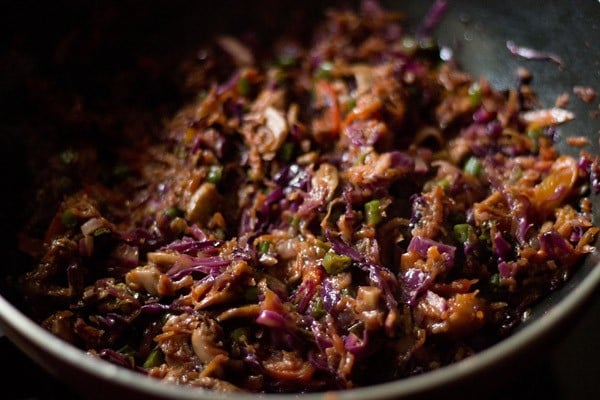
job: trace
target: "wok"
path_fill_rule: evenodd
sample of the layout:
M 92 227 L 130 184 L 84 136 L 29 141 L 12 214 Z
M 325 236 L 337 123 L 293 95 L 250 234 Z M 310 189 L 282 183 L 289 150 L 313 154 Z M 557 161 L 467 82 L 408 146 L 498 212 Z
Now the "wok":
M 211 5 L 193 1 L 157 2 L 124 1 L 116 9 L 112 5 L 63 1 L 49 3 L 23 2 L 7 7 L 0 22 L 5 40 L 0 60 L 0 107 L 3 113 L 0 140 L 4 193 L 1 199 L 4 262 L 0 301 L 0 327 L 14 344 L 51 374 L 84 397 L 103 398 L 110 396 L 137 398 L 219 399 L 223 398 L 250 399 L 256 395 L 225 395 L 166 385 L 88 356 L 45 331 L 22 313 L 18 295 L 10 287 L 11 276 L 26 267 L 16 249 L 15 229 L 24 220 L 27 201 L 23 196 L 33 168 L 43 168 L 43 160 L 31 160 L 31 155 L 51 151 L 60 141 L 87 140 L 102 145 L 106 139 L 92 133 L 75 133 L 67 127 L 63 130 L 43 130 L 39 121 L 59 119 L 49 107 L 63 98 L 43 98 L 30 89 L 32 82 L 40 82 L 91 98 L 113 99 L 114 109 L 97 107 L 98 114 L 110 113 L 123 104 L 158 109 L 160 99 L 174 95 L 176 83 L 172 75 L 165 74 L 177 59 L 188 54 L 210 33 L 221 31 L 239 33 L 259 26 L 271 38 L 282 23 L 313 20 L 329 2 L 316 2 L 264 1 L 259 5 L 225 0 Z M 572 96 L 573 85 L 590 85 L 600 90 L 600 2 L 589 0 L 558 1 L 496 0 L 482 2 L 454 0 L 436 32 L 441 44 L 451 49 L 463 68 L 475 75 L 485 75 L 497 89 L 515 86 L 517 66 L 527 67 L 533 74 L 533 86 L 543 105 L 551 106 L 558 94 L 570 92 L 571 100 L 567 108 L 575 112 L 577 119 L 560 127 L 560 151 L 574 155 L 580 151 L 565 144 L 565 137 L 570 134 L 585 136 L 591 141 L 586 150 L 598 154 L 598 100 L 588 104 Z M 309 394 L 306 398 L 374 399 L 448 396 L 487 393 L 518 373 L 548 347 L 557 344 L 582 315 L 600 286 L 600 255 L 594 251 L 566 284 L 533 308 L 529 317 L 509 338 L 475 356 L 439 370 L 396 382 L 332 394 Z M 136 78 L 132 93 L 111 91 L 104 85 L 131 68 L 138 56 L 165 61 L 150 75 Z M 557 54 L 565 63 L 561 66 L 545 60 L 529 60 L 515 56 L 505 47 L 508 39 L 520 45 Z M 431 2 L 387 1 L 386 5 L 407 11 L 413 26 L 423 17 Z M 593 196 L 595 222 L 600 222 L 599 197 Z M 268 395 L 269 399 L 288 399 L 292 396 Z M 90 26 L 98 31 L 89 35 Z

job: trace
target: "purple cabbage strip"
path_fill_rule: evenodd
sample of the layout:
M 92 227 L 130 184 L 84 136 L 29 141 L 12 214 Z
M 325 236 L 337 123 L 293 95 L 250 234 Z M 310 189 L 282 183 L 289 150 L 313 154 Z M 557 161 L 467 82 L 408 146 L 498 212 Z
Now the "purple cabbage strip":
M 486 108 L 482 106 L 477 110 L 473 113 L 473 120 L 475 123 L 484 124 L 491 122 L 496 116 L 496 112 L 494 111 L 488 111 Z
M 262 374 L 264 374 L 265 370 L 257 354 L 253 351 L 248 351 L 248 347 L 242 347 L 240 350 L 242 354 L 242 360 L 243 362 Z
M 523 246 L 527 245 L 528 241 L 527 237 L 530 229 L 534 226 L 531 220 L 531 205 L 530 201 L 526 196 L 521 194 L 516 196 L 506 195 L 503 190 L 504 195 L 510 208 L 514 213 L 517 218 L 517 224 L 516 237 L 519 243 Z
M 441 253 L 445 260 L 445 264 L 447 268 L 451 268 L 454 264 L 456 247 L 439 242 L 438 242 L 428 238 L 420 236 L 414 236 L 411 240 L 407 249 L 408 251 L 412 251 L 416 253 L 421 257 L 426 258 L 428 250 L 431 247 L 436 246 L 439 252 Z
M 352 332 L 348 334 L 344 340 L 344 345 L 345 349 L 354 355 L 359 359 L 367 356 L 374 350 L 369 345 L 369 335 L 367 330 L 364 329 L 362 339 Z
M 356 146 L 373 146 L 382 136 L 382 131 L 378 131 L 373 134 L 367 136 L 366 133 L 367 128 L 365 128 L 365 122 L 361 121 L 353 121 L 346 129 L 346 133 L 352 144 Z
M 514 42 L 510 40 L 506 42 L 506 46 L 511 53 L 511 54 L 530 60 L 547 60 L 553 62 L 561 68 L 564 66 L 563 60 L 558 56 L 554 54 L 516 45 Z
M 391 157 L 391 168 L 397 168 L 405 170 L 406 172 L 410 172 L 414 171 L 415 163 L 413 157 L 404 152 L 398 151 L 393 151 L 388 153 Z
M 427 203 L 425 197 L 419 194 L 415 193 L 409 197 L 410 204 L 412 204 L 411 211 L 410 224 L 416 225 L 422 218 L 422 210 L 426 208 Z
M 312 279 L 308 279 L 301 284 L 296 291 L 290 300 L 297 304 L 297 309 L 299 313 L 304 314 L 307 309 L 310 302 L 316 291 L 316 284 Z
M 320 323 L 316 320 L 311 322 L 310 328 L 313 334 L 316 343 L 321 352 L 324 352 L 328 348 L 332 347 L 333 345 L 330 338 L 326 333 L 322 331 L 322 327 Z
M 327 362 L 327 358 L 323 353 L 309 352 L 307 357 L 312 366 L 316 369 L 326 374 L 332 385 L 334 385 L 341 389 L 345 388 L 347 384 L 334 367 L 330 366 Z
M 271 310 L 263 310 L 256 319 L 256 323 L 272 328 L 285 329 L 288 325 L 288 320 L 285 315 L 275 311 Z
M 600 193 L 600 168 L 597 157 L 593 159 L 593 160 L 586 156 L 581 156 L 578 162 L 578 167 L 589 176 L 589 180 L 591 188 L 593 193 L 596 194 Z
M 277 185 L 286 189 L 298 189 L 306 191 L 310 180 L 310 174 L 303 168 L 296 164 L 292 164 L 282 169 L 274 178 L 274 181 Z
M 431 275 L 417 268 L 410 268 L 402 274 L 401 279 L 404 285 L 403 286 L 405 296 L 405 300 L 408 305 L 413 306 L 415 305 L 417 297 L 423 292 L 427 290 L 433 281 Z
M 560 259 L 573 253 L 573 249 L 566 239 L 555 230 L 551 230 L 542 234 L 539 239 L 540 247 L 543 250 L 551 257 L 556 259 Z
M 323 306 L 327 312 L 331 314 L 336 304 L 338 304 L 342 297 L 341 293 L 338 289 L 334 288 L 330 279 L 328 278 L 323 280 L 321 288 L 321 295 L 323 302 Z
M 141 306 L 140 311 L 145 314 L 155 315 L 156 314 L 161 314 L 166 312 L 170 310 L 170 306 L 168 305 L 163 304 L 159 303 L 149 303 Z
M 513 262 L 500 261 L 498 264 L 498 269 L 499 275 L 503 278 L 508 278 L 513 277 L 516 271 L 516 264 Z
M 226 92 L 231 90 L 236 87 L 240 79 L 241 75 L 239 71 L 236 71 L 236 72 L 232 74 L 229 80 L 223 84 L 217 87 L 216 94 L 218 96 L 220 96 Z
M 132 329 L 131 321 L 125 317 L 116 313 L 108 313 L 105 315 L 97 315 L 96 318 L 103 330 L 108 331 L 111 336 L 122 336 Z
M 518 243 L 522 246 L 528 245 L 528 235 L 530 230 L 533 226 L 532 219 L 533 218 L 532 214 L 533 212 L 530 201 L 525 195 L 521 194 L 514 195 L 508 192 L 505 187 L 501 182 L 494 174 L 496 169 L 491 158 L 487 158 L 484 160 L 486 167 L 486 172 L 491 185 L 502 194 L 513 214 L 513 220 L 516 216 L 517 223 L 516 230 L 514 233 Z
M 194 224 L 189 228 L 192 234 L 192 235 L 195 239 L 199 241 L 203 241 L 208 240 L 208 236 L 198 225 Z
M 124 367 L 131 370 L 146 374 L 146 370 L 140 367 L 135 365 L 135 362 L 131 359 L 111 349 L 107 348 L 102 350 L 98 353 L 99 357 L 114 364 Z
M 207 275 L 217 275 L 221 272 L 222 268 L 228 266 L 231 262 L 230 260 L 226 260 L 219 256 L 215 256 L 202 258 L 194 257 L 182 254 L 171 268 L 171 269 L 167 271 L 167 275 L 173 280 L 177 280 L 194 272 L 200 272 Z
M 430 8 L 427 13 L 425 17 L 417 30 L 417 36 L 422 37 L 430 36 L 433 31 L 439 24 L 442 20 L 447 10 L 448 6 L 448 2 L 445 0 L 436 0 Z
M 513 251 L 512 247 L 510 244 L 503 236 L 499 231 L 493 236 L 493 243 L 496 254 L 501 260 L 507 260 L 511 259 Z
M 368 273 L 370 281 L 376 286 L 383 290 L 388 308 L 391 311 L 396 310 L 398 305 L 395 294 L 399 292 L 399 284 L 393 273 L 383 266 L 367 261 L 365 257 L 356 250 L 342 241 L 341 239 L 334 236 L 330 230 L 326 230 L 325 235 L 327 239 L 331 244 L 334 251 L 338 254 L 350 257 L 357 265 L 360 269 Z M 382 273 L 385 269 L 390 279 L 385 278 Z
M 279 204 L 280 208 L 289 208 L 293 205 L 286 201 L 286 194 L 297 190 L 306 191 L 309 185 L 310 175 L 306 170 L 295 164 L 293 164 L 285 167 L 275 175 L 273 182 L 277 185 L 266 197 L 257 215 L 257 220 L 254 224 L 257 229 L 252 229 L 253 222 L 249 215 L 242 215 L 242 232 L 248 232 L 257 231 L 264 232 L 269 230 L 277 219 L 273 205 Z M 297 207 L 297 205 L 292 206 Z
M 572 231 L 570 237 L 569 236 L 569 241 L 576 243 L 580 241 L 586 231 L 582 226 L 574 226 L 573 228 L 572 226 Z
M 215 254 L 218 252 L 218 248 L 221 244 L 221 242 L 212 240 L 204 240 L 200 241 L 186 236 L 181 239 L 173 241 L 169 244 L 162 247 L 158 250 L 173 250 L 178 252 L 184 254 L 190 255 L 196 252 L 200 251 L 206 254 Z

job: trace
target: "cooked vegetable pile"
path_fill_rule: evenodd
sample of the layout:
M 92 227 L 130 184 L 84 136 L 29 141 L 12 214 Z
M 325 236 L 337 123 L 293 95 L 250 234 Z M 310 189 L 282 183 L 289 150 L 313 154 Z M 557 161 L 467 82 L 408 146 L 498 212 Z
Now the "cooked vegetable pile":
M 23 292 L 43 327 L 91 354 L 167 382 L 230 391 L 271 392 L 306 392 L 351 388 L 422 374 L 468 357 L 508 336 L 534 303 L 563 284 L 592 247 L 599 229 L 591 223 L 591 202 L 587 196 L 600 190 L 598 160 L 583 151 L 578 159 L 558 154 L 555 146 L 556 126 L 575 117 L 564 108 L 540 109 L 525 73 L 513 90 L 496 91 L 485 78 L 475 78 L 459 69 L 454 61 L 439 59 L 439 49 L 429 34 L 440 10 L 436 10 L 414 34 L 402 25 L 402 17 L 366 0 L 359 10 L 330 10 L 310 41 L 284 37 L 269 53 L 259 53 L 239 38 L 218 36 L 212 51 L 188 63 L 189 81 L 199 95 L 167 123 L 160 141 L 143 140 L 120 150 L 110 179 L 82 180 L 79 190 L 64 197 L 42 238 L 24 231 L 21 244 L 36 262 L 21 282 Z M 100 153 L 66 150 L 59 155 L 65 169 L 98 170 Z M 227 80 L 216 81 L 218 60 L 216 54 L 234 66 Z M 87 177 L 107 174 L 86 172 Z

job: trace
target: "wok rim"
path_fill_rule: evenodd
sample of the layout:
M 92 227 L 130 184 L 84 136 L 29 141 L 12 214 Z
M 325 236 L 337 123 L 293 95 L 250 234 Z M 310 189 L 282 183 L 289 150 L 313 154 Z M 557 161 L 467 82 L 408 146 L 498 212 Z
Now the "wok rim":
M 586 262 L 565 285 L 552 294 L 550 299 L 543 299 L 540 307 L 536 307 L 531 320 L 522 325 L 518 330 L 498 343 L 464 360 L 424 374 L 382 384 L 333 392 L 322 392 L 310 394 L 252 394 L 224 393 L 168 384 L 142 375 L 93 357 L 55 336 L 29 318 L 0 293 L 0 328 L 17 347 L 59 380 L 64 377 L 52 368 L 50 360 L 59 361 L 97 382 L 109 382 L 111 387 L 132 391 L 142 398 L 183 399 L 222 399 L 251 400 L 258 396 L 271 400 L 288 400 L 299 397 L 310 400 L 338 398 L 348 400 L 406 398 L 428 396 L 467 381 L 471 382 L 485 374 L 493 375 L 506 368 L 507 364 L 524 357 L 552 341 L 559 341 L 562 334 L 572 327 L 576 317 L 585 310 L 585 306 L 600 288 L 600 256 L 595 252 L 587 257 Z M 64 382 L 68 387 L 82 382 Z M 588 135 L 595 134 L 592 128 Z M 511 367 L 519 367 L 513 363 Z
M 503 364 L 525 356 L 550 340 L 558 340 L 556 333 L 584 309 L 600 285 L 600 262 L 596 262 L 580 282 L 575 282 L 569 293 L 546 310 L 536 319 L 500 342 L 472 356 L 458 362 L 424 374 L 377 385 L 331 392 L 320 392 L 300 395 L 301 399 L 311 400 L 336 398 L 350 400 L 424 396 L 462 382 L 467 379 L 480 377 L 484 372 L 495 372 Z M 25 315 L 0 294 L 0 326 L 8 338 L 39 364 L 48 369 L 38 358 L 37 350 L 44 352 L 52 358 L 63 362 L 89 377 L 133 390 L 146 397 L 170 399 L 228 399 L 247 400 L 256 398 L 257 394 L 224 393 L 164 383 L 157 379 L 142 375 L 93 357 L 55 336 Z M 296 394 L 261 394 L 258 396 L 273 400 L 287 400 L 300 396 Z M 561 291 L 569 289 L 564 287 L 555 292 L 560 295 Z M 48 371 L 60 380 L 55 371 Z M 33 344 L 35 348 L 27 348 L 27 344 Z

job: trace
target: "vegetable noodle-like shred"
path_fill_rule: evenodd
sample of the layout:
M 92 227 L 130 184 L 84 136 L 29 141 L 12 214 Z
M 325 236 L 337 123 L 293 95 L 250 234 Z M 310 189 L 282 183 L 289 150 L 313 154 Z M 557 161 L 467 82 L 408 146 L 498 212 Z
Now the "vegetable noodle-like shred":
M 72 147 L 57 154 L 36 199 L 45 200 L 44 190 L 56 194 L 67 176 L 69 185 L 54 209 L 41 203 L 22 233 L 22 250 L 31 257 L 33 267 L 18 280 L 30 314 L 49 331 L 96 357 L 165 382 L 223 391 L 262 393 L 301 393 L 340 390 L 404 379 L 471 357 L 509 336 L 530 307 L 564 284 L 594 247 L 599 230 L 593 223 L 590 196 L 600 192 L 599 160 L 581 148 L 580 158 L 559 154 L 557 129 L 576 117 L 565 108 L 532 108 L 539 103 L 527 78 L 507 90 L 496 89 L 483 77 L 473 77 L 442 57 L 431 34 L 451 3 L 437 0 L 417 30 L 402 25 L 402 16 L 368 0 L 358 9 L 329 9 L 311 39 L 285 36 L 264 48 L 251 37 L 219 36 L 182 69 L 196 94 L 166 122 L 155 139 L 132 118 L 123 141 L 105 160 L 101 149 Z M 510 52 L 528 58 L 562 60 L 507 42 Z M 93 115 L 86 127 L 101 119 Z

